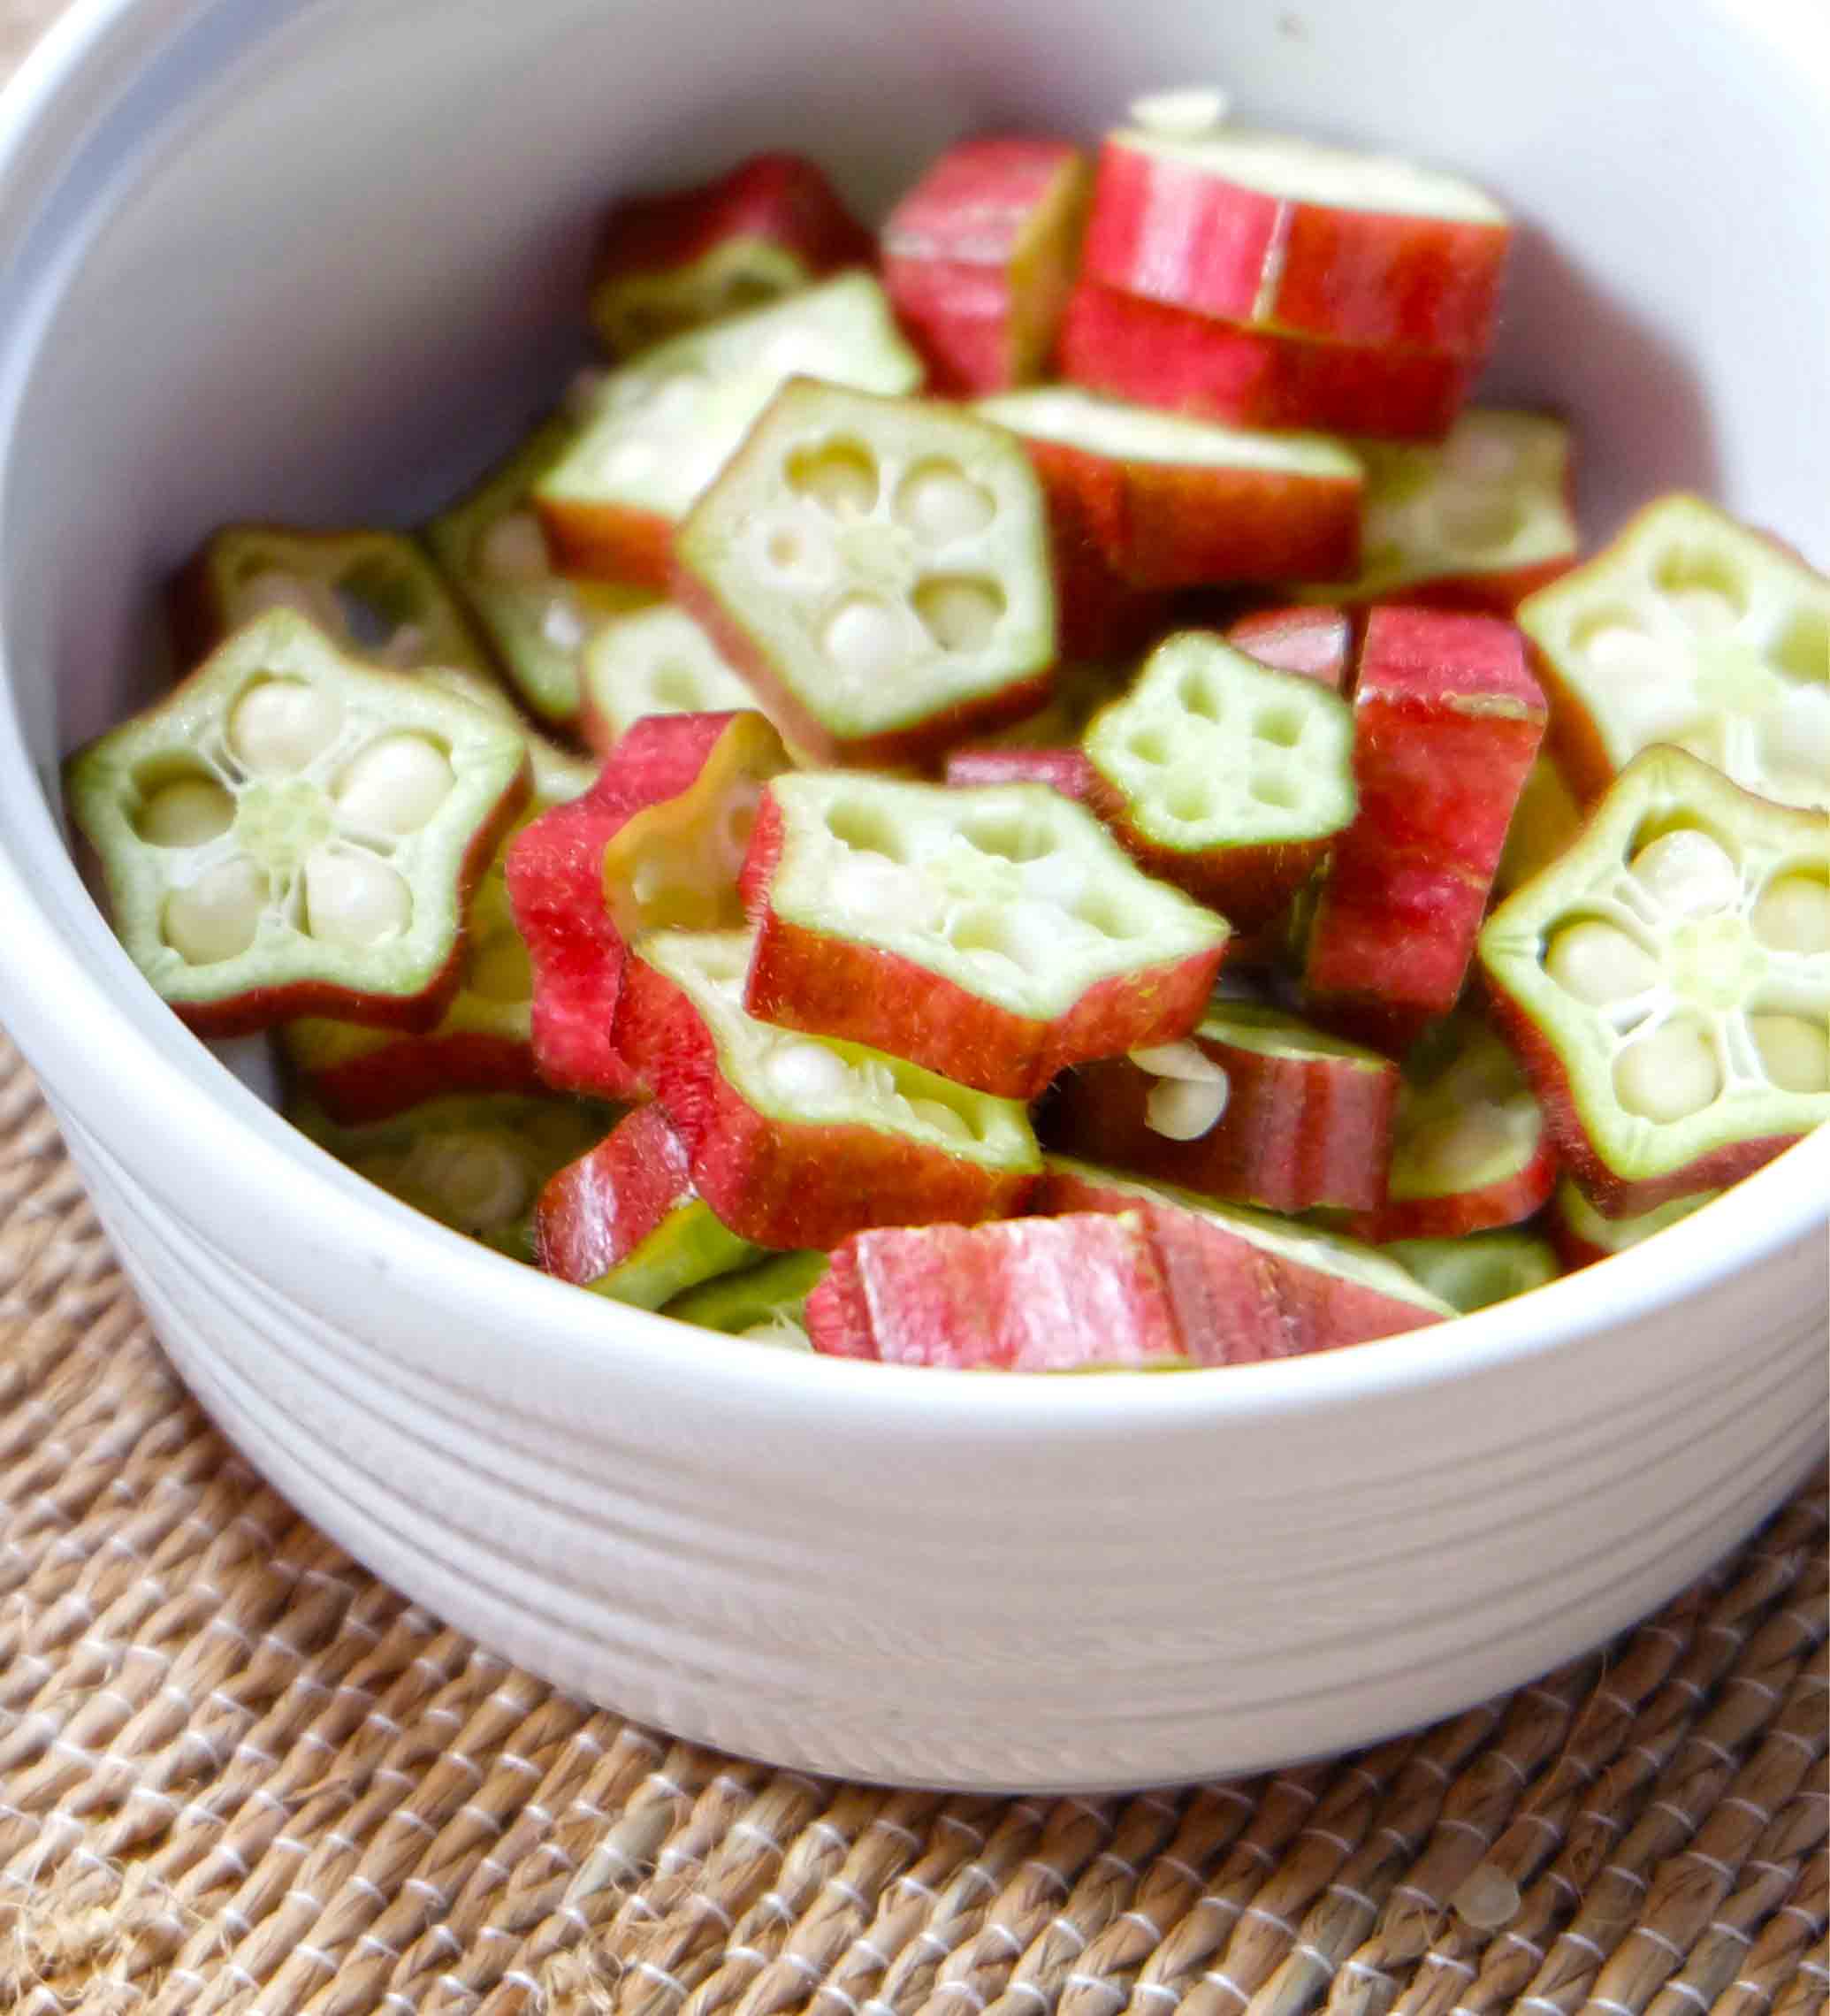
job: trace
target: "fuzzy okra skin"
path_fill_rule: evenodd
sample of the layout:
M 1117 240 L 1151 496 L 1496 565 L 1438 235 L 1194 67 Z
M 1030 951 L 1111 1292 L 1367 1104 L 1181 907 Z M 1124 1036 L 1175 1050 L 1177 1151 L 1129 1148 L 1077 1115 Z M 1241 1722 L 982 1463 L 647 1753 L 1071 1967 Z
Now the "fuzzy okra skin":
M 1399 1056 L 1434 1019 L 1449 1012 L 1460 992 L 1513 812 L 1544 735 L 1546 708 L 1516 629 L 1498 618 L 1392 606 L 1369 611 L 1360 651 L 1353 705 L 1353 769 L 1360 803 L 1352 824 L 1337 838 L 1308 930 L 1302 984 L 1306 1011 L 1324 1025 Z
M 1090 805 L 1098 794 L 1098 778 L 1084 752 L 1077 748 L 1043 747 L 980 747 L 956 750 L 948 756 L 943 779 L 949 787 L 962 789 L 1026 783 L 1041 784 L 1079 804 Z
M 694 1184 L 728 1230 L 759 1245 L 781 1249 L 829 1248 L 851 1232 L 887 1224 L 972 1223 L 1020 1210 L 1033 1186 L 1040 1158 L 1025 1110 L 864 1046 L 797 1034 L 756 1020 L 741 1005 L 752 944 L 747 933 L 659 931 L 633 946 L 617 1006 L 615 1041 L 687 1142 Z
M 1554 701 L 1552 744 L 1577 798 L 1590 805 L 1638 752 L 1656 743 L 1681 746 L 1760 797 L 1806 808 L 1830 808 L 1830 582 L 1792 553 L 1702 500 L 1680 494 L 1663 498 L 1643 509 L 1604 551 L 1521 604 L 1517 619 L 1534 648 L 1536 668 Z
M 64 773 L 72 817 L 98 864 L 118 935 L 147 979 L 191 1027 L 210 1036 L 256 1033 L 300 1014 L 324 1014 L 382 1027 L 423 1030 L 437 1023 L 461 980 L 464 909 L 497 846 L 529 793 L 530 767 L 520 731 L 424 682 L 345 656 L 301 615 L 275 609 L 247 624 L 161 700 L 72 756 Z
M 743 874 L 743 892 L 758 934 L 744 998 L 749 1012 L 775 1024 L 883 1048 L 980 1090 L 1023 1100 L 1038 1095 L 1059 1070 L 1083 1059 L 1182 1035 L 1199 1017 L 1229 938 L 1224 920 L 1139 873 L 1092 814 L 1034 784 L 969 790 L 843 775 L 805 774 L 775 779 L 764 795 Z
M 1496 910 L 1481 933 L 1480 955 L 1494 1022 L 1513 1046 L 1542 1105 L 1560 1162 L 1605 1218 L 1636 1217 L 1674 1199 L 1736 1181 L 1830 1116 L 1830 832 L 1822 815 L 1757 798 L 1682 749 L 1656 745 L 1634 760 L 1591 813 L 1580 840 Z
M 980 393 L 1031 383 L 1046 371 L 1079 253 L 1091 182 L 1091 164 L 1080 149 L 1063 140 L 991 136 L 965 141 L 943 152 L 892 210 L 881 233 L 883 282 L 902 325 L 926 358 L 935 391 L 952 394 Z
M 1047 699 L 1056 652 L 1047 531 L 1041 490 L 1018 443 L 1005 431 L 940 402 L 889 399 L 799 378 L 785 385 L 681 527 L 675 544 L 676 591 L 796 744 L 820 759 L 855 764 L 906 764 L 931 758 L 971 730 L 1020 719 Z
M 1244 932 L 1277 917 L 1355 812 L 1351 710 L 1316 680 L 1271 669 L 1209 632 L 1186 630 L 1166 639 L 1149 655 L 1129 696 L 1103 709 L 1087 730 L 1082 745 L 1097 778 L 1094 805 L 1142 867 L 1218 910 Z
M 1217 1002 L 1186 1039 L 1086 1065 L 1058 1081 L 1038 1125 L 1049 1148 L 1174 1184 L 1196 1194 L 1287 1213 L 1321 1207 L 1365 1210 L 1384 1203 L 1399 1086 L 1399 1067 L 1385 1057 L 1326 1035 L 1274 1007 L 1247 1001 Z
M 1102 286 L 1226 321 L 1342 342 L 1480 356 L 1490 347 L 1511 228 L 1500 206 L 1465 179 L 1396 160 L 1218 124 L 1204 132 L 1123 128 L 1108 136 L 1101 153 L 1081 273 Z
M 1546 1284 L 1562 1271 L 1553 1243 L 1531 1233 L 1506 1229 L 1455 1237 L 1414 1239 L 1395 1242 L 1384 1249 L 1429 1289 L 1465 1315 Z
M 630 357 L 672 336 L 769 302 L 846 267 L 869 265 L 875 249 L 870 233 L 848 211 L 820 166 L 801 155 L 778 151 L 751 157 L 708 183 L 622 198 L 612 206 L 603 224 L 588 306 L 592 325 L 613 355 Z
M 1353 619 L 1338 607 L 1294 606 L 1255 611 L 1234 621 L 1222 632 L 1227 644 L 1275 669 L 1315 679 L 1337 694 L 1344 689 L 1352 658 L 1353 638 Z
M 566 570 L 667 589 L 676 529 L 783 385 L 798 373 L 884 396 L 913 393 L 923 383 L 921 363 L 897 332 L 881 287 L 867 272 L 848 272 L 774 304 L 675 338 L 606 376 L 568 449 L 535 483 L 531 497 Z
M 1674 1199 L 1647 1212 L 1629 1218 L 1608 1218 L 1597 1210 L 1574 1180 L 1564 1175 L 1558 1180 L 1548 1219 L 1548 1237 L 1564 1267 L 1572 1271 L 1613 1256 L 1675 1225 L 1721 1194 L 1712 1189 Z

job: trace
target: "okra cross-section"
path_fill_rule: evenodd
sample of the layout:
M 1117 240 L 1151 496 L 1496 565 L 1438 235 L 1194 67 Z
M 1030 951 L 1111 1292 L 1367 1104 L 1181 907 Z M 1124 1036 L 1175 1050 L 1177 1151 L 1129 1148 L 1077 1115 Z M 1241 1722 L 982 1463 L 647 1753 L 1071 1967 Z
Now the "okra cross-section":
M 1759 796 L 1803 807 L 1830 807 L 1830 580 L 1702 500 L 1677 494 L 1641 511 L 1608 548 L 1520 605 L 1518 621 L 1536 648 L 1539 670 L 1555 701 L 1553 743 L 1573 787 L 1587 803 L 1642 749 L 1657 742 L 1684 747 Z
M 1822 816 L 1756 798 L 1683 750 L 1658 746 L 1635 759 L 1595 810 L 1580 841 L 1496 911 L 1480 937 L 1495 1019 L 1514 1045 L 1544 1110 L 1561 1161 L 1606 1217 L 1636 1216 L 1679 1196 L 1735 1181 L 1830 1115 L 1830 833 Z
M 1021 718 L 1045 700 L 1056 648 L 1048 540 L 1041 490 L 1019 444 L 1005 431 L 938 402 L 888 400 L 798 378 L 783 388 L 681 528 L 676 546 L 680 592 L 796 743 L 821 756 L 856 761 L 909 762 L 934 753 L 972 729 Z
M 1275 917 L 1355 811 L 1352 713 L 1317 680 L 1270 668 L 1209 632 L 1188 631 L 1166 639 L 1148 658 L 1131 694 L 1094 717 L 1082 745 L 1103 787 L 1096 800 L 1125 845 L 1147 869 L 1211 905 L 1241 929 L 1253 929 Z
M 664 604 L 606 623 L 593 638 L 583 654 L 582 730 L 588 743 L 606 756 L 636 721 L 653 715 L 722 712 L 755 707 L 757 700 L 746 683 L 723 657 L 702 627 L 677 606 Z
M 250 1034 L 301 1013 L 321 1013 L 389 1027 L 425 1028 L 437 1021 L 461 978 L 461 926 L 467 900 L 530 788 L 527 749 L 519 730 L 419 680 L 366 667 L 339 653 L 301 615 L 277 610 L 249 622 L 163 700 L 72 757 L 65 781 L 73 818 L 98 859 L 120 940 L 150 982 L 191 1026 L 208 1035 Z
M 781 1249 L 830 1247 L 853 1231 L 888 1224 L 977 1221 L 1020 1210 L 1033 1185 L 1040 1158 L 1024 1106 L 969 1089 L 902 1059 L 856 1044 L 804 1035 L 755 1019 L 742 1005 L 752 943 L 747 933 L 660 931 L 636 942 L 617 1007 L 616 1044 L 644 1079 L 687 1143 L 694 1184 L 727 1229 L 759 1245 Z
M 1201 1013 L 1229 935 L 1224 920 L 1140 873 L 1091 814 L 1042 785 L 965 789 L 817 772 L 776 778 L 764 796 L 743 874 L 744 895 L 759 932 L 744 1001 L 751 1012 L 774 1023 L 891 1050 L 958 1081 L 1010 1098 L 1033 1097 L 1058 1071 L 1082 1059 L 1182 1035 Z
M 771 305 L 673 339 L 606 377 L 574 440 L 534 485 L 533 500 L 562 563 L 568 570 L 666 587 L 675 529 L 786 380 L 797 373 L 887 395 L 913 392 L 922 383 L 922 364 L 897 332 L 881 287 L 870 274 L 848 273 Z

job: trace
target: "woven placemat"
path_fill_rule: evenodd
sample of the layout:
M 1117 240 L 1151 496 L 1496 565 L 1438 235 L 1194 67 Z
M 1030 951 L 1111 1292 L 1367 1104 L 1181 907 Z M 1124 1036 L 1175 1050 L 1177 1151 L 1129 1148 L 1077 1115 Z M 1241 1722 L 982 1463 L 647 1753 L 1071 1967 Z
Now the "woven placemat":
M 1267 2016 L 1592 2010 L 1617 2016 L 1804 2016 L 1826 2000 L 1826 1555 L 1821 1477 L 1716 1574 L 1613 1646 L 1509 1697 L 1333 1765 L 1128 1799 L 1000 1800 L 861 1789 L 735 1761 L 617 1720 L 516 1672 L 372 1579 L 263 1486 L 212 1428 L 167 1366 L 118 1271 L 27 1073 L 0 1039 L 0 2011 L 367 2016 L 369 2012 L 647 2016 Z

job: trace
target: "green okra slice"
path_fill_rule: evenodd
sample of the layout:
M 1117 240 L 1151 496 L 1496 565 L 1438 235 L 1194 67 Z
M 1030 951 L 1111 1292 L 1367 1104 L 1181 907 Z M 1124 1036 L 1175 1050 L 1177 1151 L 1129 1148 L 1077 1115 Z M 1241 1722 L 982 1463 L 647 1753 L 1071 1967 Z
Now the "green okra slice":
M 1581 840 L 1495 911 L 1482 933 L 1480 955 L 1498 1020 L 1544 1103 L 1562 1161 L 1607 1217 L 1627 1216 L 1739 1178 L 1830 1115 L 1830 833 L 1822 816 L 1758 799 L 1686 751 L 1660 745 L 1636 758 L 1592 813 Z
M 1597 1210 L 1572 1178 L 1560 1176 L 1555 1189 L 1549 1224 L 1551 1239 L 1564 1265 L 1574 1270 L 1628 1249 L 1682 1220 L 1721 1194 L 1713 1189 L 1676 1198 L 1647 1212 L 1627 1218 L 1609 1218 Z
M 1572 784 L 1585 801 L 1594 799 L 1639 751 L 1656 744 L 1680 745 L 1758 796 L 1807 808 L 1830 806 L 1830 582 L 1785 549 L 1698 498 L 1674 494 L 1645 508 L 1604 552 L 1522 602 L 1517 613 L 1554 700 L 1552 742 Z
M 1504 1228 L 1457 1237 L 1407 1240 L 1391 1242 L 1383 1251 L 1412 1273 L 1424 1287 L 1464 1315 L 1549 1283 L 1561 1272 L 1558 1256 L 1549 1241 L 1528 1233 Z
M 662 1313 L 698 1326 L 788 1348 L 810 1349 L 804 1325 L 806 1297 L 826 1275 L 830 1262 L 825 1253 L 809 1251 L 778 1254 L 758 1264 L 705 1283 L 673 1298 Z
M 434 1022 L 458 981 L 462 918 L 469 895 L 529 790 L 528 752 L 520 730 L 418 678 L 377 669 L 341 653 L 301 615 L 277 609 L 249 622 L 161 701 L 78 752 L 65 767 L 70 810 L 103 876 L 115 928 L 129 954 L 161 996 L 205 1035 L 248 1034 L 298 1013 L 330 1013 L 388 1027 L 424 1027 Z
M 591 745 L 606 754 L 636 721 L 652 715 L 725 712 L 757 707 L 757 699 L 747 683 L 726 661 L 703 627 L 674 604 L 662 604 L 605 623 L 585 648 L 583 662 L 583 731 Z

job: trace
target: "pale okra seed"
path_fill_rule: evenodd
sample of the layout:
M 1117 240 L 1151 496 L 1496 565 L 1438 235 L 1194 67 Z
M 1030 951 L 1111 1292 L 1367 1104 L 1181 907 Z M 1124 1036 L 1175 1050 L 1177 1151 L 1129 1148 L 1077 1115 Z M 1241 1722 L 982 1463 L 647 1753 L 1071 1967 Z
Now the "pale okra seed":
M 981 650 L 988 644 L 1005 607 L 1004 595 L 993 581 L 980 578 L 934 577 L 917 584 L 911 597 L 915 611 L 934 641 L 943 651 L 965 653 Z
M 995 499 L 950 461 L 938 460 L 921 463 L 909 472 L 897 489 L 893 508 L 897 521 L 928 544 L 942 545 L 984 531 L 995 515 Z
M 1180 1142 L 1193 1141 L 1206 1135 L 1224 1115 L 1231 1089 L 1223 1072 L 1219 1082 L 1195 1082 L 1180 1079 L 1161 1079 L 1152 1087 L 1146 1099 L 1146 1121 L 1151 1130 L 1169 1139 Z
M 467 1228 L 478 1232 L 501 1228 L 521 1215 L 531 1200 L 527 1165 L 507 1142 L 483 1133 L 454 1132 L 422 1136 L 409 1150 L 400 1170 L 402 1187 L 428 1193 Z
M 240 622 L 274 609 L 287 610 L 303 616 L 333 637 L 343 637 L 347 631 L 334 591 L 326 584 L 274 567 L 256 573 L 238 584 L 234 595 L 236 615 Z
M 1187 87 L 1146 94 L 1132 100 L 1128 108 L 1131 123 L 1145 130 L 1174 138 L 1195 138 L 1219 126 L 1226 118 L 1231 103 L 1225 91 L 1208 87 Z
M 968 1124 L 954 1109 L 942 1102 L 915 1096 L 906 1102 L 911 1111 L 917 1119 L 931 1128 L 959 1140 L 969 1140 L 972 1137 Z
M 541 607 L 539 623 L 542 638 L 559 652 L 572 652 L 582 646 L 589 634 L 589 625 L 575 595 L 567 589 L 556 589 L 546 597 Z
M 1672 605 L 1693 632 L 1704 637 L 1720 635 L 1732 629 L 1738 620 L 1739 613 L 1735 603 L 1719 590 L 1702 585 L 1689 585 L 1674 591 L 1669 597 Z
M 1780 1090 L 1804 1095 L 1821 1094 L 1830 1089 L 1830 1035 L 1822 1022 L 1815 1024 L 1801 1016 L 1788 1014 L 1750 1015 L 1749 1027 L 1767 1078 Z
M 1635 877 L 1665 910 L 1677 916 L 1697 916 L 1716 913 L 1732 905 L 1740 892 L 1740 876 L 1735 863 L 1717 840 L 1696 828 L 1679 828 L 1658 837 L 1639 851 L 1629 866 Z
M 433 817 L 454 787 L 455 775 L 446 754 L 424 736 L 408 731 L 385 735 L 362 749 L 344 770 L 333 788 L 332 798 L 343 817 L 369 831 L 402 836 L 422 829 Z
M 1658 982 L 1658 963 L 1618 926 L 1591 918 L 1565 927 L 1552 937 L 1544 964 L 1551 980 L 1579 1000 L 1601 1006 L 1643 993 Z
M 868 595 L 854 594 L 844 599 L 827 619 L 821 637 L 826 653 L 841 671 L 862 682 L 889 676 L 905 659 L 904 637 L 894 611 L 884 602 Z
M 225 832 L 233 821 L 235 809 L 233 797 L 212 778 L 194 777 L 174 780 L 156 789 L 143 805 L 134 822 L 139 837 L 151 844 L 169 848 L 187 848 L 201 845 Z
M 335 739 L 342 725 L 343 708 L 336 694 L 298 680 L 276 678 L 261 681 L 246 691 L 232 710 L 227 727 L 227 744 L 235 759 L 251 774 L 262 776 L 294 775 L 309 767 Z
M 505 513 L 486 527 L 478 540 L 473 561 L 478 574 L 489 582 L 507 586 L 538 585 L 549 578 L 553 571 L 545 536 L 538 517 L 530 509 L 522 508 Z
M 1704 1029 L 1690 1022 L 1672 1022 L 1625 1047 L 1614 1060 L 1613 1075 L 1614 1092 L 1621 1107 L 1629 1113 L 1662 1124 L 1674 1123 L 1704 1109 L 1716 1098 L 1721 1088 L 1721 1073 L 1715 1053 Z
M 405 931 L 412 917 L 412 896 L 406 880 L 392 866 L 367 856 L 319 847 L 307 859 L 303 870 L 305 928 L 309 935 L 325 943 L 353 951 L 368 950 Z
M 466 963 L 465 988 L 485 1000 L 508 1004 L 524 1002 L 532 997 L 531 966 L 525 944 L 512 928 L 490 935 L 473 946 Z
M 217 865 L 187 887 L 172 892 L 164 907 L 163 933 L 166 942 L 190 966 L 209 966 L 234 958 L 253 944 L 268 897 L 267 878 L 255 863 L 244 855 Z
M 1512 479 L 1519 472 L 1521 459 L 1517 439 L 1506 433 L 1465 421 L 1453 430 L 1439 452 L 1443 472 L 1468 485 L 1494 485 Z
M 1192 1041 L 1185 1041 L 1139 1048 L 1128 1053 L 1130 1062 L 1146 1073 L 1156 1077 L 1193 1082 L 1225 1083 L 1225 1069 L 1210 1058 Z
M 1408 1160 L 1436 1191 L 1445 1194 L 1472 1188 L 1507 1174 L 1518 1158 L 1518 1140 L 1504 1108 L 1488 1104 L 1468 1106 L 1458 1112 L 1420 1127 L 1408 1142 Z
M 1812 955 L 1830 951 L 1830 883 L 1808 875 L 1793 874 L 1777 876 L 1762 892 L 1752 911 L 1750 921 L 1754 935 L 1763 944 L 1778 951 Z
M 1622 617 L 1595 623 L 1580 632 L 1575 642 L 1590 664 L 1598 671 L 1642 676 L 1661 668 L 1666 656 L 1656 641 L 1636 623 Z
M 812 500 L 836 519 L 848 520 L 866 516 L 875 506 L 879 490 L 879 472 L 874 460 L 859 444 L 836 441 L 815 450 L 799 452 L 789 459 L 786 474 L 789 488 Z
M 855 1093 L 851 1072 L 843 1057 L 813 1042 L 788 1042 L 771 1050 L 765 1062 L 764 1073 L 772 1092 L 786 1102 L 827 1103 Z

